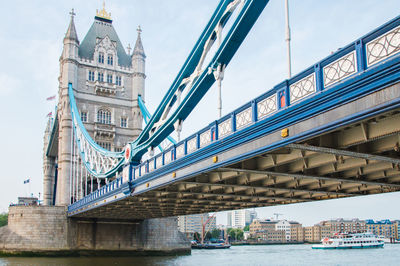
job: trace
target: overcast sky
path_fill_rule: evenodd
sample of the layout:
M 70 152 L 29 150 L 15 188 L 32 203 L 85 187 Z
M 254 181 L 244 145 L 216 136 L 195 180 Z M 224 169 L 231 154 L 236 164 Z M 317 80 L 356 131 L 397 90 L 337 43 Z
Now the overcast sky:
M 0 212 L 6 211 L 9 204 L 17 201 L 17 196 L 26 195 L 29 191 L 37 195 L 42 191 L 42 145 L 47 113 L 54 110 L 55 102 L 47 102 L 45 98 L 57 94 L 59 69 L 59 59 L 62 49 L 62 41 L 68 25 L 70 8 L 74 8 L 76 13 L 75 24 L 81 42 L 93 22 L 96 10 L 101 8 L 102 0 L 79 0 L 60 1 L 41 0 L 29 1 L 15 0 L 2 3 L 2 20 L 0 28 L 0 111 L 2 115 L 1 136 Z M 154 110 L 176 75 L 217 5 L 217 0 L 188 1 L 174 0 L 107 0 L 106 10 L 112 13 L 113 24 L 124 46 L 135 43 L 137 26 L 141 25 L 144 48 L 147 56 L 146 69 L 146 102 L 150 112 Z M 293 74 L 297 73 L 400 14 L 399 0 L 343 0 L 331 1 L 309 0 L 290 0 L 292 38 Z M 226 70 L 223 86 L 223 113 L 227 113 L 266 91 L 287 77 L 285 45 L 284 0 L 271 0 Z M 284 214 L 284 218 L 297 220 L 305 224 L 311 224 L 334 217 L 387 218 L 400 218 L 400 213 L 393 206 L 400 206 L 400 193 L 378 195 L 257 209 L 259 217 L 270 217 L 276 212 Z M 214 86 L 183 125 L 183 137 L 195 132 L 217 118 L 217 94 Z M 220 214 L 217 223 L 226 223 L 226 214 Z M 32 182 L 25 186 L 22 181 L 29 178 Z

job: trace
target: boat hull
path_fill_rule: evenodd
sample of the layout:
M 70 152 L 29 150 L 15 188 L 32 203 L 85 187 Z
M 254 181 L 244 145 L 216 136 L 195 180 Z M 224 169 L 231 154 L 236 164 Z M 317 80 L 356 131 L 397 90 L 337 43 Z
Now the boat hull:
M 312 246 L 312 249 L 357 249 L 374 248 L 383 248 L 384 244 L 384 243 L 375 245 L 370 245 L 352 246 L 332 246 L 316 245 Z
M 231 247 L 231 245 L 227 244 L 196 244 L 191 246 L 192 249 L 227 249 Z

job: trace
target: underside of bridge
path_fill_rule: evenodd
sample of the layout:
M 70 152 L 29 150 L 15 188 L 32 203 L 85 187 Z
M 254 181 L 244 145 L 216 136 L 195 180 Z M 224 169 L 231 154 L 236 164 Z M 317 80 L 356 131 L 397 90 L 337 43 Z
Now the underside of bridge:
M 374 117 L 296 143 L 290 144 L 278 149 L 249 158 L 236 163 L 201 173 L 173 183 L 166 184 L 157 188 L 79 214 L 79 217 L 113 218 L 138 219 L 173 216 L 248 208 L 307 202 L 398 191 L 400 190 L 400 110 L 393 110 Z

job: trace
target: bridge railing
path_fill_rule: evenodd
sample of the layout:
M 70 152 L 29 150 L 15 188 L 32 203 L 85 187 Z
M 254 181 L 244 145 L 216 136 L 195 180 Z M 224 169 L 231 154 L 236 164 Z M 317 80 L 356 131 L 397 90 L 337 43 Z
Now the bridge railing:
M 120 188 L 123 184 L 128 183 L 128 180 L 124 180 L 122 176 L 115 179 L 111 182 L 103 186 L 84 197 L 78 201 L 75 202 L 68 207 L 69 212 L 78 210 L 83 207 L 94 201 L 103 197 L 111 192 L 113 192 Z
M 280 110 L 288 108 L 326 90 L 335 87 L 355 75 L 380 64 L 390 57 L 400 52 L 400 18 L 398 17 L 352 43 L 344 47 L 312 66 L 291 78 L 284 81 L 262 95 L 249 102 L 185 139 L 174 145 L 169 149 L 157 155 L 134 167 L 132 176 L 134 180 L 184 157 L 238 131 L 243 130 L 258 121 L 270 117 Z
M 316 95 L 334 88 L 340 89 L 345 88 L 344 83 L 371 68 L 377 68 L 391 57 L 400 57 L 400 17 L 397 17 L 351 44 L 344 47 L 290 79 L 282 82 L 263 94 L 214 122 L 164 151 L 132 168 L 132 176 L 124 179 L 120 177 L 90 194 L 82 199 L 69 206 L 68 212 L 76 212 L 85 207 L 92 206 L 94 201 L 101 199 L 130 181 L 139 179 L 146 175 L 198 151 L 217 141 L 221 140 L 262 120 L 278 115 L 278 112 L 305 101 Z

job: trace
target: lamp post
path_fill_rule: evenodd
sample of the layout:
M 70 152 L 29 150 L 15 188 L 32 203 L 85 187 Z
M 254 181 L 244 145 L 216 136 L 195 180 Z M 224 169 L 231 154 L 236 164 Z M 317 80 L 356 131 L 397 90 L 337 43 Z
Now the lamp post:
M 289 22 L 289 7 L 288 0 L 285 0 L 285 8 L 286 26 L 286 36 L 285 40 L 287 44 L 287 53 L 288 71 L 288 78 L 291 78 L 291 51 L 290 44 L 291 38 Z

